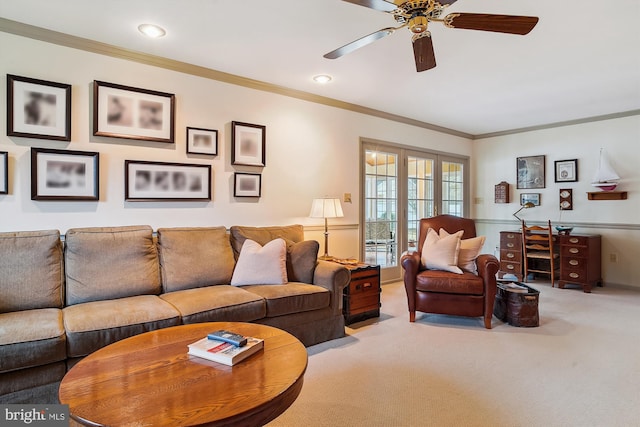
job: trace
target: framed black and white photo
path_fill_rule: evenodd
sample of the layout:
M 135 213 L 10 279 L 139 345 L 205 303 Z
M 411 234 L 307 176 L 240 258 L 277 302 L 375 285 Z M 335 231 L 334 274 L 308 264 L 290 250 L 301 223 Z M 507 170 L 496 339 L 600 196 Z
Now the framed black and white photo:
M 8 74 L 7 79 L 7 136 L 14 136 L 67 141 L 71 141 L 71 85 L 67 84 L 35 79 Z
M 140 140 L 174 143 L 175 103 L 175 94 L 137 88 L 94 80 L 93 109 L 93 135 Z
M 545 155 L 539 155 L 539 156 L 517 157 L 517 189 L 528 189 L 545 188 Z
M 218 155 L 218 134 L 217 130 L 199 128 L 191 127 L 187 127 L 187 154 L 195 154 Z
M 0 194 L 8 194 L 8 152 L 0 152 Z
M 261 174 L 245 173 L 234 173 L 234 197 L 261 197 Z
M 539 206 L 540 204 L 540 198 L 541 194 L 539 193 L 521 193 L 520 196 L 520 203 L 523 207 L 526 203 L 531 203 L 535 206 Z
M 577 159 L 572 159 L 570 160 L 562 160 L 554 162 L 555 166 L 555 182 L 574 182 L 578 181 L 578 163 Z
M 99 201 L 99 153 L 95 152 L 77 151 L 37 148 L 31 148 L 31 200 Z
M 159 200 L 170 201 L 211 201 L 211 165 L 154 162 L 144 161 L 125 160 L 125 200 L 132 201 L 155 201 Z
M 232 121 L 232 165 L 262 166 L 266 166 L 266 126 Z

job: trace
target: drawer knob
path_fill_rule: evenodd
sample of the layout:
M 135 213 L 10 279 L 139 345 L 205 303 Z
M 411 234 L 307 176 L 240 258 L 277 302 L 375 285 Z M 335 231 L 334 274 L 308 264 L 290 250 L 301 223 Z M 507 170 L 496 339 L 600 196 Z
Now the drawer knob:
M 512 270 L 514 270 L 514 266 L 510 264 L 508 264 L 507 267 L 507 269 Z
M 570 253 L 575 254 L 579 253 L 579 249 L 577 248 L 570 248 L 569 251 Z
M 579 261 L 574 259 L 570 259 L 572 260 L 569 260 L 569 264 L 573 266 L 575 266 L 579 265 Z
M 572 273 L 569 274 L 569 275 L 571 278 L 576 279 L 580 277 L 581 276 L 577 273 L 572 272 Z
M 515 235 L 513 234 L 507 234 L 507 238 L 512 239 L 516 238 L 515 237 Z
M 505 256 L 508 258 L 512 258 L 511 259 L 515 258 L 515 255 L 513 253 L 509 253 Z
M 570 243 L 574 243 L 574 244 L 579 242 L 579 239 L 574 237 L 572 238 L 570 238 L 569 241 Z
M 515 246 L 513 243 L 507 243 L 507 247 L 512 248 Z

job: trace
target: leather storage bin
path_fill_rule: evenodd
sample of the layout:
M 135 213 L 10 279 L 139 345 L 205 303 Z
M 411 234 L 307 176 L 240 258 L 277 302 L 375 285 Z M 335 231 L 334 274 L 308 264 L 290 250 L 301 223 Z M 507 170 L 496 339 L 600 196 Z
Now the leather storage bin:
M 539 314 L 538 310 L 539 292 L 523 283 L 517 283 L 527 288 L 528 292 L 515 292 L 509 291 L 498 286 L 497 289 L 494 307 L 494 315 L 499 319 L 513 326 L 522 327 L 535 327 L 539 326 Z

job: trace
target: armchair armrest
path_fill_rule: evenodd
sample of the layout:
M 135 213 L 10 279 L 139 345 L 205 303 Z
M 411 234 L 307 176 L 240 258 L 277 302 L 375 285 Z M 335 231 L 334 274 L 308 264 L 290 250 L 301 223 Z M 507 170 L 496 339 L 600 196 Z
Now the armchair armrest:
M 342 307 L 342 298 L 344 286 L 347 286 L 350 281 L 350 272 L 346 267 L 340 264 L 328 261 L 319 260 L 314 272 L 313 283 L 315 285 L 323 287 L 331 292 L 331 300 L 330 305 L 332 310 L 337 314 L 341 313 Z
M 419 252 L 404 253 L 400 261 L 401 265 L 405 271 L 404 276 L 404 283 L 408 301 L 408 307 L 415 307 L 416 287 L 416 279 L 417 275 L 420 270 L 421 260 L 421 256 Z
M 477 257 L 476 262 L 478 270 L 478 274 L 483 280 L 485 287 L 484 294 L 485 292 L 485 313 L 492 313 L 494 304 L 495 297 L 497 290 L 496 275 L 499 269 L 499 263 L 496 257 L 490 254 L 482 254 Z

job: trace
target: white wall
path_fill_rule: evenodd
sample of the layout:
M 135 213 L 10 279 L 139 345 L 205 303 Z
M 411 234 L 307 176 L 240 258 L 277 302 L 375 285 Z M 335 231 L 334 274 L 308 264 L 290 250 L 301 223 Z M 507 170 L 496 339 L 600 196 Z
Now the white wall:
M 640 287 L 640 264 L 635 259 L 640 250 L 638 155 L 637 144 L 640 139 L 640 117 L 636 116 L 473 141 L 365 115 L 141 64 L 7 34 L 0 32 L 0 99 L 0 117 L 6 117 L 6 73 L 73 84 L 72 139 L 71 143 L 6 136 L 6 121 L 0 119 L 0 150 L 9 152 L 9 195 L 0 195 L 0 231 L 34 230 L 54 228 L 64 232 L 71 227 L 137 224 L 148 224 L 153 227 L 231 225 L 273 225 L 299 223 L 307 226 L 307 237 L 323 241 L 321 221 L 307 217 L 313 196 L 352 194 L 353 204 L 343 204 L 345 217 L 331 222 L 331 254 L 342 257 L 355 257 L 359 253 L 357 228 L 359 208 L 358 145 L 362 137 L 471 156 L 473 215 L 478 221 L 478 232 L 487 235 L 486 250 L 491 251 L 497 244 L 500 230 L 518 228 L 511 215 L 518 207 L 515 174 L 516 157 L 545 154 L 547 167 L 546 188 L 541 190 L 543 206 L 523 211 L 523 218 L 533 221 L 559 221 L 558 188 L 574 188 L 574 210 L 563 212 L 562 222 L 582 225 L 574 231 L 603 234 L 603 269 L 606 282 Z M 93 79 L 176 94 L 176 143 L 171 145 L 93 136 L 91 118 L 91 84 Z M 30 200 L 30 146 L 100 152 L 100 202 L 47 202 Z M 213 164 L 213 201 L 206 203 L 182 202 L 124 202 L 124 159 Z M 263 170 L 263 196 L 258 200 L 233 199 L 233 171 L 259 170 L 230 166 L 230 124 L 232 120 L 267 125 L 267 165 Z M 619 188 L 630 193 L 627 201 L 587 201 L 585 193 L 591 190 L 589 183 L 596 167 L 599 147 L 604 147 L 623 180 Z M 219 129 L 219 154 L 216 158 L 186 154 L 184 129 L 188 126 Z M 579 181 L 570 185 L 553 183 L 553 161 L 574 158 L 579 161 Z M 493 204 L 493 185 L 504 180 L 511 184 L 511 204 Z M 609 253 L 618 254 L 618 263 L 609 262 Z
M 526 221 L 539 221 L 575 225 L 574 233 L 602 234 L 602 266 L 605 283 L 629 285 L 640 289 L 640 263 L 636 259 L 640 252 L 640 176 L 639 169 L 640 115 L 554 128 L 474 141 L 472 161 L 474 168 L 474 214 L 478 221 L 480 230 L 487 235 L 486 249 L 493 249 L 498 243 L 500 230 L 516 230 L 520 226 L 512 215 L 519 207 L 519 194 L 525 192 L 541 193 L 541 206 L 521 211 L 519 216 Z M 623 179 L 617 189 L 628 192 L 628 200 L 604 201 L 587 200 L 587 192 L 596 190 L 590 184 L 597 167 L 600 147 L 605 149 L 613 167 Z M 516 190 L 516 157 L 546 155 L 546 185 L 544 189 Z M 554 183 L 554 161 L 578 158 L 578 182 Z M 502 181 L 509 182 L 511 191 L 509 204 L 494 204 L 494 185 Z M 572 188 L 574 208 L 570 211 L 563 211 L 561 217 L 559 206 L 559 188 Z M 610 261 L 610 254 L 617 254 L 617 262 Z
M 153 227 L 232 225 L 275 225 L 300 223 L 310 227 L 307 237 L 322 241 L 321 220 L 308 218 L 312 197 L 352 193 L 353 204 L 344 204 L 345 217 L 330 222 L 336 227 L 331 233 L 331 254 L 342 257 L 358 256 L 359 168 L 359 138 L 364 137 L 470 156 L 472 148 L 469 140 L 391 121 L 168 70 L 56 45 L 0 32 L 0 77 L 0 117 L 6 117 L 6 73 L 72 84 L 72 139 L 71 143 L 6 136 L 6 122 L 0 119 L 0 151 L 9 151 L 10 195 L 0 195 L 0 231 L 59 229 L 62 233 L 72 227 L 147 224 Z M 93 79 L 176 94 L 176 144 L 171 144 L 98 137 L 92 135 L 91 83 Z M 100 155 L 100 202 L 30 201 L 30 146 L 74 150 L 98 151 Z M 213 200 L 209 202 L 124 202 L 124 159 L 213 164 Z M 266 125 L 266 166 L 262 171 L 262 197 L 258 199 L 233 199 L 233 171 L 259 172 L 260 168 L 232 167 L 230 152 L 230 122 L 235 121 Z M 185 135 L 186 126 L 219 129 L 219 155 L 215 158 L 186 154 Z

